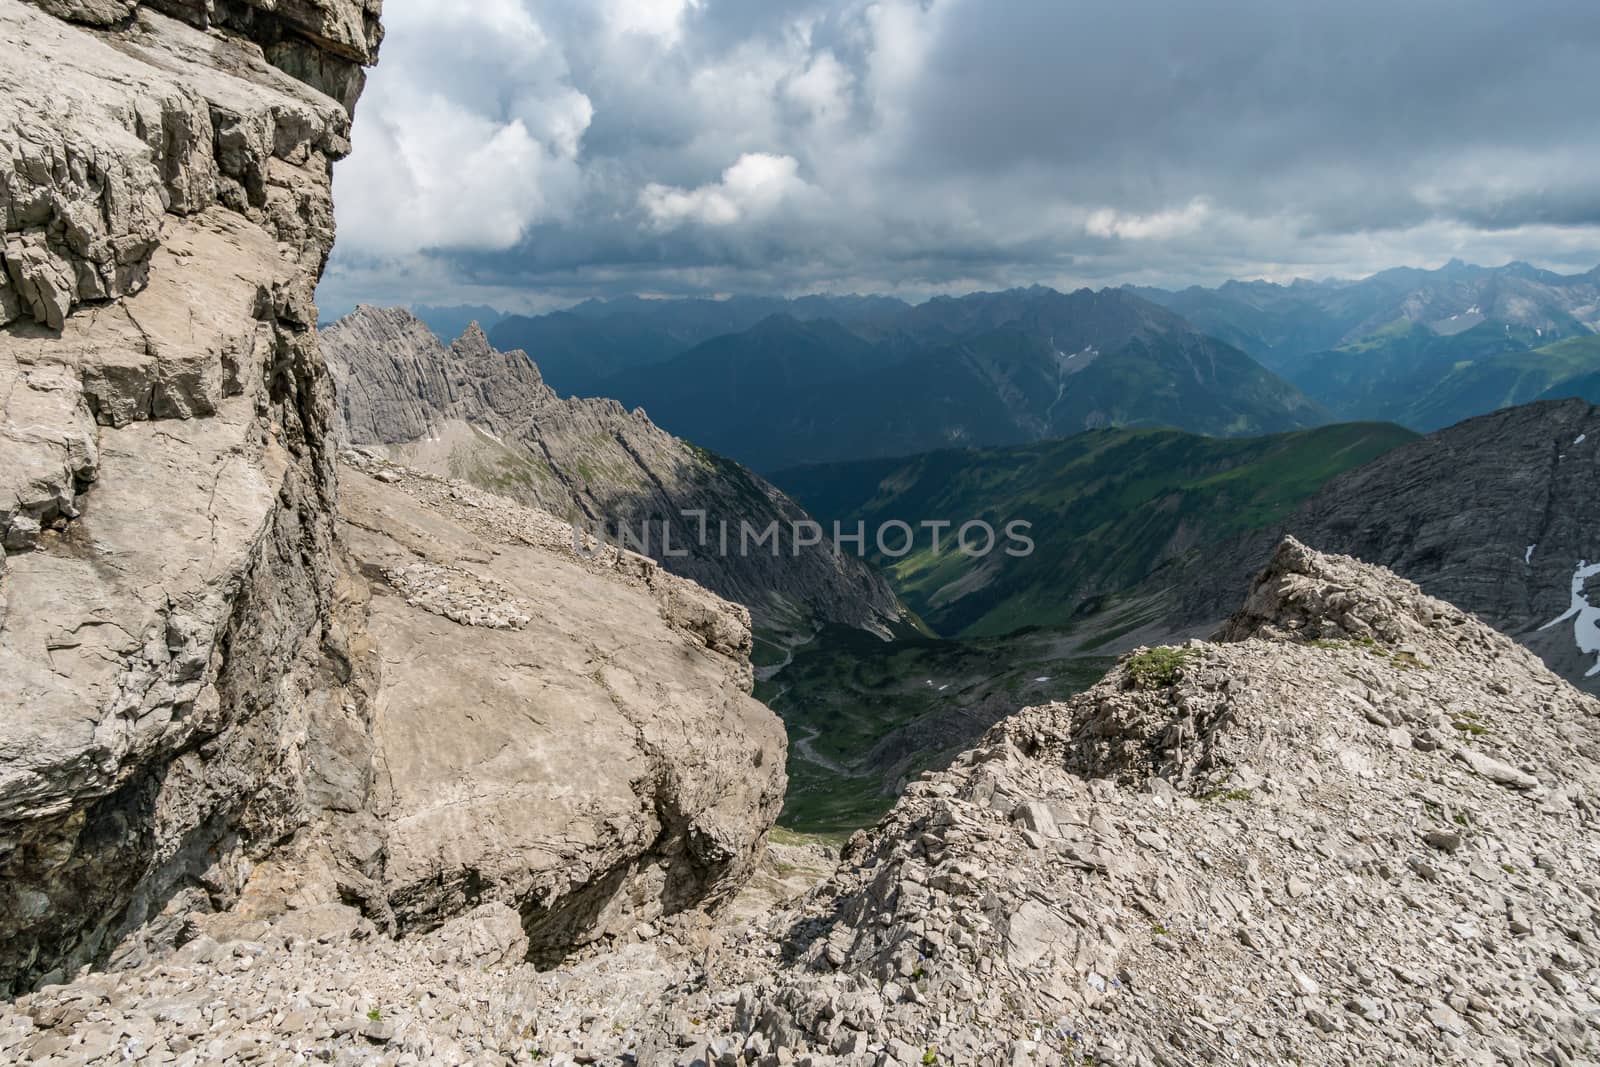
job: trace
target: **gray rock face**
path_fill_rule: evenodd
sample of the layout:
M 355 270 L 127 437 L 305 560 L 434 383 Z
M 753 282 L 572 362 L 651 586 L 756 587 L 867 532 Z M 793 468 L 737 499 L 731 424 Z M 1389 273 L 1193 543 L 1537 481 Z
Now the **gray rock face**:
M 333 241 L 329 163 L 347 149 L 348 106 L 378 39 L 374 2 L 156 3 L 184 19 L 116 0 L 0 1 L 0 146 L 5 268 L 0 336 L 0 738 L 0 994 L 64 980 L 85 963 L 138 970 L 197 933 L 273 919 L 284 938 L 420 934 L 422 957 L 450 968 L 500 966 L 531 952 L 544 959 L 729 895 L 752 870 L 784 792 L 784 739 L 780 723 L 751 697 L 749 614 L 632 553 L 575 551 L 569 526 L 498 497 L 358 459 L 341 513 L 337 499 L 332 392 L 317 343 L 312 291 Z M 511 413 L 522 395 L 479 364 L 504 360 L 478 340 L 460 350 L 485 410 Z M 98 1030 L 77 1040 L 66 1057 L 79 1063 L 129 1048 Z M 382 1044 L 394 1028 L 368 1018 L 356 1037 Z M 221 1061 L 238 1053 L 231 1043 L 203 1053 Z M 343 922 L 356 901 L 371 920 Z
M 1218 642 L 1130 655 L 1099 685 L 1069 702 L 1028 709 L 1003 722 L 949 770 L 916 783 L 882 824 L 852 841 L 841 869 L 817 894 L 771 925 L 793 961 L 754 979 L 733 1016 L 743 1044 L 836 1054 L 886 1044 L 904 1064 L 933 1049 L 941 1063 L 1360 1062 L 1422 1063 L 1592 1058 L 1600 1047 L 1591 1024 L 1600 951 L 1586 932 L 1592 925 L 1600 705 L 1550 673 L 1524 648 L 1387 572 L 1285 541 Z
M 196 900 L 226 903 L 246 879 L 255 851 L 309 821 L 315 771 L 304 758 L 305 692 L 342 668 L 332 610 L 334 517 L 330 395 L 316 345 L 312 291 L 333 239 L 329 164 L 348 150 L 348 110 L 272 61 L 318 53 L 328 24 L 312 20 L 312 5 L 205 4 L 209 30 L 133 2 L 0 0 L 0 215 L 4 245 L 0 308 L 0 694 L 0 988 L 20 988 L 105 956 L 125 932 Z M 314 10 L 352 29 L 329 65 L 367 59 L 376 43 L 375 6 L 332 0 Z
M 596 938 L 617 936 L 668 913 L 724 900 L 752 871 L 783 799 L 786 741 L 780 720 L 751 697 L 749 614 L 637 555 L 609 550 L 588 559 L 573 548 L 570 525 L 491 493 L 357 458 L 341 482 L 343 536 L 355 561 L 366 618 L 355 661 L 371 720 L 371 783 L 360 803 L 372 813 L 382 860 L 371 888 L 400 932 L 426 931 L 482 902 L 495 901 L 518 911 L 537 959 L 555 958 Z
M 743 895 L 749 919 L 715 924 L 693 913 L 636 925 L 614 945 L 543 971 L 512 963 L 524 932 L 509 908 L 491 901 L 423 936 L 394 942 L 336 903 L 313 904 L 265 921 L 233 915 L 203 917 L 173 957 L 43 990 L 0 1010 L 0 1056 L 109 1064 L 143 1056 L 203 1062 L 280 1054 L 333 1063 L 396 1062 L 524 1062 L 908 1067 L 931 1062 L 975 1065 L 1245 1063 L 1585 1063 L 1597 1059 L 1596 791 L 1600 786 L 1600 705 L 1547 671 L 1529 651 L 1391 573 L 1289 542 L 1280 545 L 1219 643 L 1138 652 L 1073 701 L 1025 709 L 1001 723 L 949 769 L 918 780 L 878 827 L 854 836 L 832 876 L 775 909 Z M 374 497 L 417 522 L 460 521 L 494 499 L 401 472 L 402 497 Z
M 1554 671 L 1592 694 L 1600 689 L 1600 569 L 1590 569 L 1600 561 L 1600 409 L 1579 399 L 1535 403 L 1472 419 L 1400 448 L 1329 483 L 1281 526 L 1206 551 L 1203 560 L 1158 577 L 1154 583 L 1174 586 L 1180 621 L 1193 622 L 1221 618 L 1232 606 L 1230 592 L 1267 560 L 1275 539 L 1287 532 L 1318 549 L 1356 556 L 1415 581 L 1426 591 L 1461 607 L 1537 652 Z
M 763 627 L 804 632 L 812 618 L 884 632 L 900 620 L 899 604 L 886 583 L 858 557 L 833 552 L 829 543 L 795 546 L 789 533 L 807 514 L 779 490 L 738 465 L 681 441 L 655 426 L 640 409 L 628 414 L 615 401 L 557 397 L 524 352 L 496 352 L 476 325 L 447 347 L 405 309 L 361 308 L 322 332 L 322 341 L 337 388 L 342 433 L 355 445 L 384 446 L 387 454 L 409 466 L 472 482 L 593 528 L 603 522 L 609 539 L 618 540 L 618 524 L 632 535 L 626 544 L 654 557 L 666 568 L 749 607 Z M 740 522 L 759 532 L 775 521 L 781 530 L 776 556 L 772 547 L 740 548 Z M 724 551 L 719 522 L 729 523 L 729 549 Z

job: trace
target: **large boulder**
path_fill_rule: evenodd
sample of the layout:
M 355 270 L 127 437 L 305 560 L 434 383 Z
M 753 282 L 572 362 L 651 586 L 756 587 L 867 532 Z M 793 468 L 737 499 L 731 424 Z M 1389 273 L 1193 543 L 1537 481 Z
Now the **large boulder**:
M 376 780 L 370 805 L 380 818 L 384 855 L 381 893 L 400 933 L 427 928 L 487 900 L 507 904 L 521 913 L 535 958 L 550 959 L 598 937 L 618 935 L 672 912 L 721 901 L 751 873 L 783 799 L 786 740 L 780 720 L 751 697 L 749 614 L 636 555 L 609 549 L 590 558 L 574 549 L 572 528 L 553 517 L 463 485 L 371 462 L 345 471 L 340 494 L 345 537 L 368 589 L 367 625 Z

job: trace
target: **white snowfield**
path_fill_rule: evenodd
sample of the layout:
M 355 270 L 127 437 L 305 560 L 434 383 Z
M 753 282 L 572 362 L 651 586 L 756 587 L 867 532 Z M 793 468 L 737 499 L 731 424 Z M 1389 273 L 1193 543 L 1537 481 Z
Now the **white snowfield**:
M 1585 583 L 1590 578 L 1600 575 L 1600 563 L 1590 564 L 1586 561 L 1579 561 L 1573 575 L 1571 589 L 1571 605 L 1567 612 L 1543 626 L 1540 630 L 1547 630 L 1571 620 L 1574 627 L 1574 639 L 1579 650 L 1585 654 L 1596 655 L 1596 664 L 1586 672 L 1585 677 L 1594 677 L 1600 674 L 1600 606 L 1590 604 L 1584 592 Z

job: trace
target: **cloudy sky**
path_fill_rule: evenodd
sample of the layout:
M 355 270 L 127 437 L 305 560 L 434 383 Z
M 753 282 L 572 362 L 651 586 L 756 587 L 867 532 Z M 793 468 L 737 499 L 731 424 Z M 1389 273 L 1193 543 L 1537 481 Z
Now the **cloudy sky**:
M 1518 258 L 1556 269 L 1586 270 L 1600 263 L 1600 26 L 1592 0 L 1216 0 L 396 0 L 384 0 L 388 36 L 355 120 L 354 154 L 335 171 L 339 242 L 320 296 L 328 313 L 355 303 L 476 303 L 533 311 L 609 294 L 888 292 L 910 297 L 1021 284 L 1214 283 L 1229 277 L 1351 276 L 1398 264 L 1435 266 L 1454 256 L 1491 265 Z

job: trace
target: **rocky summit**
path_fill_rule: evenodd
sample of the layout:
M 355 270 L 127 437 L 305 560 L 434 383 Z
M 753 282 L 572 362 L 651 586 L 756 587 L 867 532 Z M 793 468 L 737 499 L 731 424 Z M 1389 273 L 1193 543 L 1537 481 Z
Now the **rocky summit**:
M 493 903 L 397 943 L 336 901 L 286 910 L 274 918 L 202 916 L 176 955 L 46 988 L 15 1002 L 0 1025 L 0 1050 L 69 1062 L 110 1062 L 128 1052 L 165 1062 L 272 1061 L 676 1064 L 1391 1063 L 1584 1063 L 1599 1055 L 1599 848 L 1600 705 L 1551 673 L 1529 651 L 1383 570 L 1285 541 L 1217 642 L 1132 652 L 1099 685 L 1069 702 L 1029 708 L 1002 722 L 947 770 L 918 780 L 882 824 L 851 839 L 836 871 L 786 906 L 767 896 L 718 921 L 692 911 L 641 924 L 547 971 L 523 964 L 525 929 Z M 414 492 L 462 492 L 420 481 Z
M 879 579 L 820 552 L 765 569 L 707 571 L 573 534 L 571 515 L 704 506 L 762 522 L 801 513 L 770 486 L 605 401 L 558 401 L 521 353 L 498 353 L 474 330 L 446 349 L 399 313 L 363 312 L 325 363 L 312 297 L 333 239 L 329 176 L 381 34 L 376 0 L 0 0 L 0 256 L 0 1061 L 51 1064 L 588 1064 L 705 1067 L 1262 1063 L 1597 1063 L 1600 1053 L 1600 705 L 1484 621 L 1377 566 L 1282 538 L 1213 642 L 1131 651 L 1086 693 L 1008 716 L 839 851 L 772 832 L 787 787 L 782 723 L 752 696 L 752 611 L 887 629 L 898 607 Z M 1528 538 L 1530 609 L 1583 654 L 1594 624 L 1580 510 L 1496 529 L 1473 517 L 1464 545 Z M 1540 408 L 1556 435 L 1481 468 L 1502 478 L 1535 453 L 1550 495 L 1586 499 L 1594 409 Z M 1383 457 L 1392 484 L 1417 487 L 1461 456 L 1423 442 Z
M 1589 693 L 1600 695 L 1600 508 L 1600 408 L 1578 398 L 1529 404 L 1474 418 L 1400 447 L 1329 482 L 1283 522 L 1213 546 L 1152 579 L 1149 586 L 1169 586 L 1179 621 L 1192 624 L 1215 620 L 1230 612 L 1236 589 L 1270 557 L 1277 539 L 1287 533 L 1317 548 L 1381 564 L 1478 617 L 1537 652 L 1552 669 Z
M 947 771 L 918 782 L 882 825 L 852 841 L 843 867 L 816 895 L 776 925 L 786 966 L 757 984 L 735 1017 L 769 1047 L 819 1048 L 837 1054 L 881 1046 L 898 1062 L 1165 1064 L 1169 1063 L 1584 1062 L 1599 1053 L 1597 963 L 1600 705 L 1552 674 L 1527 650 L 1388 572 L 1284 542 L 1217 643 L 1138 651 L 1074 701 L 1027 709 L 1000 724 Z
M 659 429 L 640 408 L 628 413 L 615 400 L 557 397 L 526 352 L 495 350 L 475 323 L 447 347 L 405 309 L 362 307 L 321 332 L 323 347 L 337 387 L 339 430 L 350 443 L 380 450 L 407 466 L 473 482 L 576 522 L 657 559 L 664 566 L 750 608 L 765 632 L 807 635 L 814 623 L 835 622 L 887 635 L 901 626 L 903 612 L 886 582 L 856 555 L 834 551 L 829 540 L 807 545 L 792 532 L 811 517 L 778 489 L 731 460 L 700 449 Z M 776 523 L 780 539 L 769 547 L 740 548 L 741 523 L 758 532 Z

